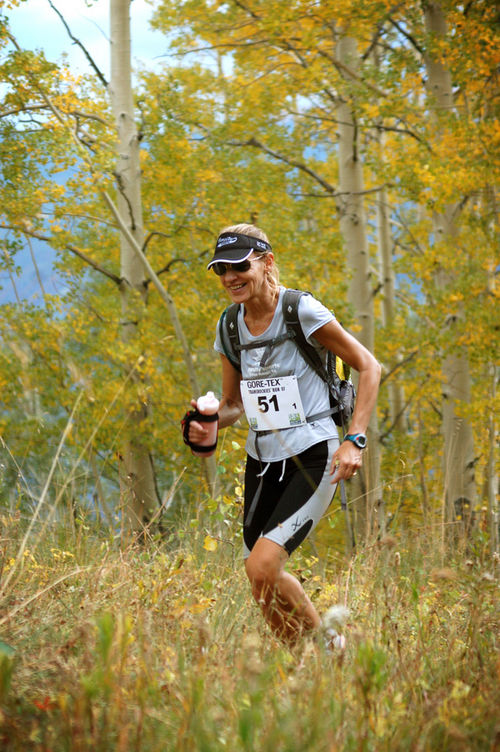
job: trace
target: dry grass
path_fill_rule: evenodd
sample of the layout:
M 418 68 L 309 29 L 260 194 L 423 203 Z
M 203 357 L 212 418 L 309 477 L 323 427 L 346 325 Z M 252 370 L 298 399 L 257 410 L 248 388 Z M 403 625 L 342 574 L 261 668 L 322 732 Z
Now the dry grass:
M 187 527 L 170 542 L 156 541 L 120 552 L 111 540 L 81 525 L 66 528 L 60 523 L 34 545 L 28 541 L 20 561 L 15 561 L 23 535 L 20 519 L 2 519 L 3 579 L 11 578 L 0 604 L 0 746 L 4 752 L 33 750 L 46 752 L 136 750 L 295 752 L 349 750 L 498 750 L 499 740 L 498 588 L 493 565 L 481 548 L 443 563 L 435 558 L 432 548 L 393 537 L 357 556 L 349 565 L 339 557 L 318 561 L 305 549 L 291 564 L 322 611 L 347 597 L 352 613 L 345 656 L 334 661 L 311 642 L 305 642 L 294 655 L 271 639 L 251 601 L 241 565 L 237 529 L 229 530 L 226 542 L 207 537 L 207 523 Z

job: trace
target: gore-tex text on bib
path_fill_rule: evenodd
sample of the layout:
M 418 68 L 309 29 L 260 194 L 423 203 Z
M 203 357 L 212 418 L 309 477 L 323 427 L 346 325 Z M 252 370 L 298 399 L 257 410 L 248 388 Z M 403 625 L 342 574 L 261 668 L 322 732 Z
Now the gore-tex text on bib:
M 276 430 L 304 425 L 306 421 L 305 415 L 300 395 L 296 375 L 263 379 L 247 379 L 240 382 L 241 395 L 247 419 L 251 428 L 255 431 L 261 431 Z

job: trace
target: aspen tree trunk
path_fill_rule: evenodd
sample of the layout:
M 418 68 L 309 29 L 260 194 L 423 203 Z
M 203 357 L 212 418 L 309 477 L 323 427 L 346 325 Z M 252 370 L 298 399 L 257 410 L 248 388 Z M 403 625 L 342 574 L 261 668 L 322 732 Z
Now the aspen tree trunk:
M 386 189 L 382 187 L 376 204 L 377 218 L 377 235 L 382 287 L 382 326 L 388 328 L 393 327 L 395 320 L 395 278 L 393 264 L 393 241 L 390 227 L 388 202 Z M 391 426 L 401 433 L 404 429 L 404 401 L 402 389 L 398 383 L 398 375 L 390 379 L 387 385 L 389 401 L 389 412 Z M 381 148 L 383 148 L 383 138 L 380 137 Z
M 132 90 L 130 25 L 130 0 L 110 0 L 111 76 L 109 92 L 118 132 L 119 150 L 116 168 L 116 177 L 118 189 L 118 210 L 139 247 L 143 246 L 143 232 L 138 134 L 134 119 L 134 106 Z M 120 458 L 120 482 L 125 530 L 129 532 L 140 532 L 157 511 L 160 503 L 156 487 L 154 470 L 150 453 L 145 443 L 139 438 L 148 414 L 147 404 L 139 400 L 138 393 L 136 406 L 130 411 L 126 439 Z M 146 301 L 146 289 L 142 262 L 125 236 L 120 232 L 122 321 L 122 338 L 125 343 L 136 345 L 132 348 L 140 359 L 139 323 L 142 318 Z M 140 391 L 140 375 L 131 380 Z M 135 368 L 137 364 L 130 362 L 129 369 Z
M 488 421 L 488 442 L 489 446 L 486 470 L 485 495 L 487 500 L 488 520 L 488 524 L 490 536 L 490 549 L 492 554 L 497 554 L 499 551 L 499 516 L 497 499 L 498 479 L 496 471 L 496 450 L 498 438 L 495 421 L 495 415 L 491 410 Z M 496 400 L 496 393 L 498 377 L 498 368 L 494 365 L 490 365 L 491 389 L 491 405 L 495 404 Z
M 373 293 L 366 229 L 366 219 L 363 202 L 364 185 L 359 136 L 351 104 L 348 98 L 344 98 L 337 109 L 339 144 L 338 152 L 339 168 L 339 191 L 338 208 L 340 219 L 340 228 L 344 245 L 347 250 L 347 264 L 351 277 L 348 289 L 348 299 L 361 330 L 357 335 L 362 344 L 373 353 L 374 349 L 374 326 Z M 354 505 L 356 516 L 356 532 L 363 540 L 368 537 L 373 527 L 373 512 L 377 511 L 379 527 L 383 533 L 385 526 L 385 515 L 379 479 L 380 465 L 379 433 L 377 416 L 375 410 L 371 416 L 368 432 L 368 447 L 365 452 L 364 467 L 365 488 L 351 481 L 351 488 L 358 499 Z M 357 70 L 359 59 L 356 40 L 340 33 L 337 45 L 337 56 L 340 62 L 352 70 Z
M 498 433 L 494 410 L 490 410 L 488 420 L 488 457 L 485 472 L 485 491 L 484 496 L 487 500 L 488 518 L 488 524 L 490 535 L 490 549 L 492 554 L 499 554 L 499 522 L 498 495 L 499 480 L 497 470 L 497 457 Z M 491 232 L 498 240 L 498 211 L 495 198 L 495 192 L 492 187 L 487 186 L 485 200 L 492 217 L 491 224 Z M 495 361 L 489 363 L 489 375 L 491 379 L 490 394 L 490 406 L 496 405 L 497 386 L 500 373 Z M 492 259 L 487 277 L 487 288 L 488 294 L 495 295 L 496 262 Z M 496 351 L 491 354 L 496 357 Z
M 442 429 L 444 444 L 444 466 L 446 511 L 445 520 L 451 523 L 455 518 L 455 509 L 459 512 L 466 505 L 472 511 L 476 501 L 476 488 L 474 472 L 475 457 L 472 428 L 467 416 L 467 406 L 470 402 L 471 382 L 467 352 L 452 351 L 445 357 L 442 368 L 444 378 L 443 391 L 443 414 Z M 439 116 L 453 111 L 453 97 L 451 75 L 441 61 L 426 54 L 427 83 L 429 103 L 436 116 L 436 128 L 439 134 Z M 437 242 L 451 240 L 457 233 L 456 219 L 458 207 L 449 206 L 440 214 L 434 213 L 433 224 Z M 446 35 L 446 20 L 440 3 L 427 2 L 423 5 L 426 30 L 437 37 Z M 452 313 L 444 324 L 447 330 L 447 341 L 453 343 L 455 325 L 462 314 L 459 309 Z M 449 286 L 453 280 L 452 273 L 439 270 L 435 278 L 436 284 Z

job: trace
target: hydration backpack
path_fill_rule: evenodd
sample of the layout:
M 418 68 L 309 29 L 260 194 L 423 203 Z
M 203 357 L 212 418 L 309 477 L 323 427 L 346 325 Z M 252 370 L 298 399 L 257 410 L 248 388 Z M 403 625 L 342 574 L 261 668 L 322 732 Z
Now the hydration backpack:
M 286 333 L 271 339 L 257 341 L 249 345 L 241 345 L 237 323 L 239 304 L 233 302 L 222 314 L 219 321 L 221 342 L 226 356 L 235 369 L 241 372 L 241 350 L 265 347 L 267 354 L 275 346 L 288 339 L 292 339 L 306 362 L 329 387 L 330 395 L 331 413 L 336 425 L 345 429 L 352 415 L 356 393 L 350 378 L 350 367 L 328 350 L 326 368 L 316 349 L 305 338 L 298 315 L 299 300 L 304 295 L 311 294 L 300 290 L 286 289 L 283 295 L 282 310 L 286 327 Z M 227 339 L 231 347 L 227 348 Z

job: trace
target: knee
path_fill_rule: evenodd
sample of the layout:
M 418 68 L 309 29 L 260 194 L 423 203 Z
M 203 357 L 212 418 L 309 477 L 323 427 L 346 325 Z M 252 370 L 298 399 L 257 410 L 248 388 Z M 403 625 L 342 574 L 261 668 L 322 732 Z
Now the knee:
M 246 572 L 254 593 L 261 595 L 267 592 L 272 592 L 276 587 L 279 579 L 280 571 L 280 564 L 271 557 L 259 555 L 251 553 L 245 563 Z

